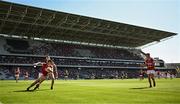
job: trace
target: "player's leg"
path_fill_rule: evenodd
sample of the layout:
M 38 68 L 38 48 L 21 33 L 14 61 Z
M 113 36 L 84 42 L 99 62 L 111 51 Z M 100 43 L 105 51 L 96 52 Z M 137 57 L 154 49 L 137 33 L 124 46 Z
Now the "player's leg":
M 26 75 L 25 80 L 28 80 L 28 76 L 27 77 Z
M 27 89 L 28 92 L 30 88 L 37 84 L 40 80 L 40 78 L 36 79 Z
M 149 73 L 148 75 L 149 87 L 152 87 L 151 80 L 151 75 Z
M 138 76 L 140 76 L 140 80 L 143 80 L 143 78 L 141 74 Z
M 16 84 L 18 82 L 17 79 L 17 75 L 15 75 Z
M 17 81 L 19 80 L 19 76 L 18 74 Z
M 54 73 L 49 73 L 49 77 L 50 77 L 52 81 L 51 82 L 51 91 L 53 89 L 55 77 L 54 78 Z
M 65 74 L 65 80 L 69 79 L 68 78 L 67 74 L 66 76 Z
M 43 75 L 39 78 L 39 81 L 37 83 L 35 88 L 34 89 L 35 91 L 38 87 L 39 89 L 40 84 L 47 78 Z
M 156 86 L 155 77 L 154 79 L 154 74 L 151 74 L 151 78 L 153 82 L 153 86 L 155 87 Z
M 148 79 L 149 83 L 149 87 L 152 87 L 151 80 L 151 71 L 149 70 L 147 70 Z
M 19 76 L 20 75 L 15 75 L 16 83 L 18 82 Z

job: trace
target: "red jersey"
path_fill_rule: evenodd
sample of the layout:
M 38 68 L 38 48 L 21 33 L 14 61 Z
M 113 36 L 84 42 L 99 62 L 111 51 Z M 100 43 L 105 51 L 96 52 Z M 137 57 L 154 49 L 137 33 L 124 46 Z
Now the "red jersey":
M 147 58 L 145 61 L 146 67 L 147 65 L 147 70 L 154 70 L 155 68 L 154 62 L 153 58 Z
M 16 74 L 20 74 L 20 70 L 16 70 L 15 73 Z
M 48 72 L 47 73 L 46 69 L 48 66 L 46 63 L 42 65 L 42 70 L 41 70 L 43 75 L 46 76 L 47 76 Z

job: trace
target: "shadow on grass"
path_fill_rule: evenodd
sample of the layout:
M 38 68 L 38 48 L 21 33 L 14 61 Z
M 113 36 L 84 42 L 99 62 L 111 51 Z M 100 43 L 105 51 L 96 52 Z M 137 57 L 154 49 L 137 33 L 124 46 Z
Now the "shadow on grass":
M 147 89 L 151 87 L 139 87 L 137 88 L 129 88 L 132 89 Z
M 17 90 L 12 92 L 33 92 L 33 90 L 28 90 L 30 91 L 24 90 Z
M 28 90 L 30 91 L 25 90 L 21 90 L 13 91 L 14 92 L 31 92 L 42 91 L 46 91 L 51 89 L 39 89 L 37 90 Z

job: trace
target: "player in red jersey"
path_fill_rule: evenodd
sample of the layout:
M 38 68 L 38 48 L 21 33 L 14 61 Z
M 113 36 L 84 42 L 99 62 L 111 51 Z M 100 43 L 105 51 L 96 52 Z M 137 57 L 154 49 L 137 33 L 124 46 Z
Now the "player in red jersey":
M 29 78 L 29 73 L 26 71 L 24 74 L 24 80 L 28 80 Z
M 151 58 L 149 53 L 146 54 L 145 64 L 147 67 L 147 71 L 148 79 L 150 86 L 148 87 L 152 87 L 151 80 L 153 81 L 153 85 L 155 88 L 156 84 L 154 76 L 155 72 L 155 64 L 153 58 Z
M 161 75 L 160 71 L 157 71 L 157 78 L 160 79 Z
M 18 82 L 20 73 L 20 68 L 18 66 L 17 69 L 15 71 L 15 76 L 16 84 Z
M 54 80 L 55 80 L 55 78 L 58 79 L 58 71 L 57 71 L 57 67 L 56 64 L 52 61 L 53 62 L 53 73 L 52 74 L 48 74 L 48 76 L 52 81 L 51 81 L 51 89 L 53 89 L 53 86 L 54 86 Z M 38 63 L 35 63 L 35 68 L 39 64 L 47 63 L 48 62 L 48 60 L 51 60 L 51 58 L 47 54 L 45 62 L 38 62 Z M 39 74 L 40 76 L 39 77 L 42 75 L 42 73 Z M 53 75 L 52 75 L 53 74 Z
M 29 89 L 35 85 L 37 86 L 33 89 L 36 90 L 38 87 L 39 89 L 40 84 L 45 80 L 48 75 L 51 77 L 54 77 L 53 70 L 53 66 L 54 62 L 51 60 L 47 60 L 46 63 L 44 63 L 40 62 L 36 63 L 36 65 L 41 64 L 42 66 L 41 70 L 42 68 L 41 72 L 42 70 L 42 75 L 39 77 L 41 78 L 39 78 L 30 85 L 27 89 L 28 92 L 29 90 Z M 51 89 L 53 89 L 53 86 L 51 86 Z

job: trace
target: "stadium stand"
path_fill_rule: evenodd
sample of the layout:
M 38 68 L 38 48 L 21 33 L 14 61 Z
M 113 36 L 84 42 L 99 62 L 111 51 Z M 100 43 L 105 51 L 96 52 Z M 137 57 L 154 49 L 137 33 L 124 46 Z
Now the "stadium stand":
M 11 39 L 1 38 L 1 40 L 5 41 L 4 47 L 5 46 L 14 47 L 22 46 L 20 45 L 20 44 L 23 44 L 22 48 L 17 48 L 12 51 L 10 51 L 5 47 L 1 50 L 8 53 L 1 54 L 0 57 L 0 64 L 4 67 L 0 68 L 8 71 L 6 72 L 11 72 L 11 74 L 3 74 L 3 76 L 5 75 L 9 75 L 9 77 L 6 76 L 6 78 L 12 79 L 13 71 L 9 71 L 21 66 L 22 69 L 26 69 L 27 66 L 27 70 L 34 70 L 32 64 L 36 62 L 43 61 L 45 60 L 44 55 L 45 55 L 49 54 L 54 61 L 61 70 L 59 70 L 60 79 L 61 77 L 62 79 L 66 68 L 69 72 L 69 78 L 73 79 L 82 78 L 89 79 L 94 77 L 95 78 L 115 78 L 119 78 L 120 74 L 119 70 L 115 69 L 112 68 L 115 67 L 122 67 L 120 68 L 126 67 L 124 68 L 130 67 L 134 68 L 135 67 L 139 67 L 139 64 L 143 62 L 141 57 L 132 53 L 131 53 L 126 49 L 107 48 L 103 47 L 96 47 L 80 45 L 71 44 L 59 43 L 49 43 L 47 42 L 33 41 L 37 44 L 30 44 L 33 43 L 31 40 L 20 40 L 16 39 L 15 42 L 19 43 L 21 43 L 19 44 L 12 44 L 14 41 L 14 39 Z M 28 71 L 32 74 L 38 76 L 32 71 Z M 13 42 L 10 44 L 7 42 Z M 134 63 L 135 59 L 140 59 L 135 61 Z M 80 67 L 85 66 L 82 68 Z M 1 73 L 3 73 L 2 70 Z M 54 51 L 49 51 L 52 50 Z M 20 53 L 23 52 L 25 53 Z M 80 68 L 81 70 L 78 69 Z M 34 78 L 36 77 L 31 77 Z
M 26 43 L 25 48 L 17 48 L 13 51 L 9 51 L 6 47 L 1 48 L 1 51 L 7 52 L 0 55 L 1 75 L 1 79 L 12 79 L 13 74 L 13 70 L 18 67 L 19 67 L 23 70 L 27 70 L 31 74 L 30 79 L 37 78 L 38 74 L 36 74 L 40 71 L 40 67 L 39 66 L 37 70 L 33 68 L 33 63 L 41 61 L 45 61 L 45 55 L 49 54 L 56 64 L 57 64 L 58 68 L 59 78 L 65 79 L 64 78 L 65 69 L 66 70 L 68 70 L 69 74 L 69 79 L 77 79 L 81 78 L 84 79 L 107 78 L 137 78 L 139 73 L 139 69 L 141 69 L 140 64 L 144 63 L 143 62 L 143 59 L 140 54 L 140 51 L 138 55 L 137 50 L 135 55 L 132 51 L 133 50 L 123 49 L 110 48 L 100 47 L 96 47 L 80 45 L 61 43 L 53 43 L 37 41 L 27 40 L 23 40 L 22 44 Z M 11 45 L 6 41 L 11 41 L 11 39 L 1 38 L 5 44 L 4 45 L 6 46 Z M 20 44 L 13 44 L 14 47 L 18 47 L 19 45 Z M 16 40 L 17 43 L 21 43 L 22 42 L 17 39 Z M 81 54 L 83 55 L 81 56 L 79 55 L 82 50 L 84 50 Z M 81 51 L 76 54 L 77 50 L 81 50 Z M 23 76 L 23 74 L 21 74 L 21 80 Z M 17 52 L 26 52 L 24 53 L 19 53 Z M 111 58 L 109 54 L 113 55 L 112 56 Z M 34 42 L 36 44 L 31 44 Z M 50 50 L 54 50 L 55 51 L 50 51 Z M 88 53 L 83 53 L 83 52 L 87 52 Z M 22 72 L 23 73 L 26 71 L 22 71 Z M 49 47 L 51 48 L 46 48 Z M 4 73 L 7 72 L 9 73 Z M 126 74 L 121 74 L 124 73 Z
M 166 69 L 172 70 L 175 69 L 176 71 L 177 77 L 180 77 L 180 63 L 166 63 L 165 65 Z
M 98 47 L 79 45 L 72 44 L 58 43 L 50 43 L 40 42 L 36 41 L 36 44 L 29 44 L 33 42 L 30 42 L 23 40 L 6 39 L 6 48 L 3 49 L 8 52 L 14 54 L 18 53 L 21 54 L 21 53 L 28 54 L 44 55 L 57 56 L 75 57 L 83 57 L 100 58 L 116 59 L 120 59 L 137 60 L 142 60 L 142 57 L 139 57 L 138 55 L 131 53 L 126 49 L 114 48 L 108 48 Z M 8 47 L 10 48 L 7 48 Z

